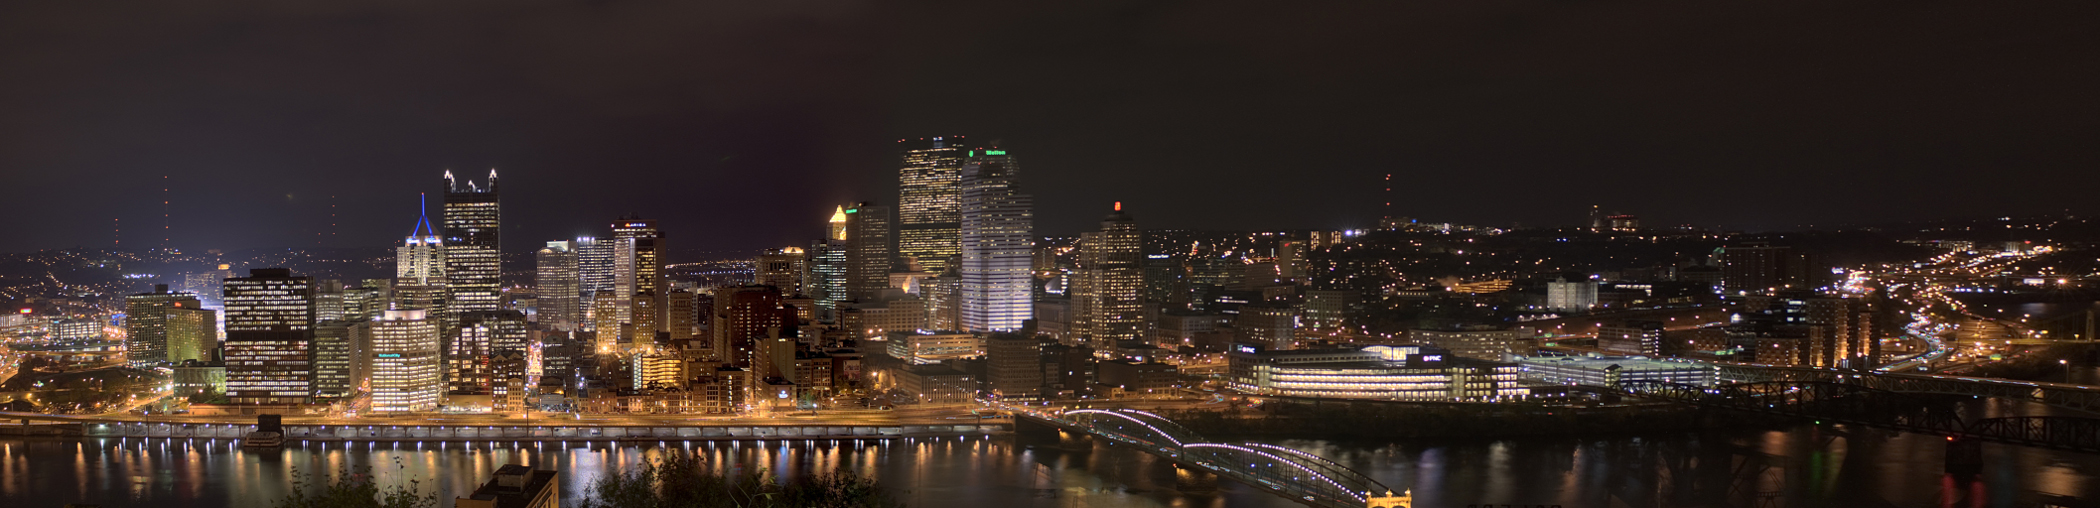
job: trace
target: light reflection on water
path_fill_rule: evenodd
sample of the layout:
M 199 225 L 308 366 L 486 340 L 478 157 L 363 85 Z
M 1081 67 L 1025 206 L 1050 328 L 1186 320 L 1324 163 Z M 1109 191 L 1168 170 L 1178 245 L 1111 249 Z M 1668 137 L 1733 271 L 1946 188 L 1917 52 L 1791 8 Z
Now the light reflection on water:
M 267 506 L 287 493 L 293 467 L 327 476 L 349 467 L 371 466 L 387 483 L 418 479 L 446 500 L 472 489 L 500 464 L 520 462 L 562 470 L 562 497 L 572 502 L 593 479 L 674 453 L 695 453 L 733 471 L 760 467 L 792 476 L 846 468 L 875 476 L 911 507 L 1293 507 L 1296 503 L 1238 484 L 1184 471 L 1150 455 L 1089 439 L 1030 433 L 1018 436 L 877 441 L 784 440 L 731 442 L 572 443 L 296 443 L 281 452 L 246 452 L 228 440 L 110 439 L 0 439 L 0 506 L 35 506 L 96 502 L 105 506 Z M 1397 490 L 1411 489 L 1420 507 L 1516 504 L 1574 507 L 1783 506 L 1971 506 L 1969 496 L 1981 497 L 1977 506 L 2030 506 L 2040 493 L 2100 499 L 2100 456 L 1986 444 L 1984 472 L 1977 483 L 1956 482 L 1943 475 L 1944 438 L 1844 426 L 1802 427 L 1787 431 L 1632 437 L 1477 440 L 1419 440 L 1373 443 L 1284 440 L 1275 443 L 1319 454 L 1368 474 Z

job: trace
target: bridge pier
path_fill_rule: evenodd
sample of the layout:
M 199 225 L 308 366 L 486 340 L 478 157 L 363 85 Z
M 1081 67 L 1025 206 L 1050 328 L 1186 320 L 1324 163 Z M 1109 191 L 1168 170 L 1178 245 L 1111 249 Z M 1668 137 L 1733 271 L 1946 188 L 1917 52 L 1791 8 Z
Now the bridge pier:
M 1967 439 L 1956 437 L 1950 439 L 1947 445 L 1944 464 L 1946 473 L 1957 479 L 1965 479 L 1976 478 L 1983 471 L 1982 441 L 1977 439 Z
M 1177 491 L 1184 493 L 1192 493 L 1199 494 L 1216 492 L 1218 488 L 1218 476 L 1213 473 L 1193 468 L 1181 466 L 1177 464 L 1174 468 L 1174 484 Z

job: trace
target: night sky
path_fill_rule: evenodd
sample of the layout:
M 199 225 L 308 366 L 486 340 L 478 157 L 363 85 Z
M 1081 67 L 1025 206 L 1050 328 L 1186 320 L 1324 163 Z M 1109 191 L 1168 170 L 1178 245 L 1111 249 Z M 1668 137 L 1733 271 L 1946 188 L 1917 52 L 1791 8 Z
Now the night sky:
M 493 166 L 504 174 L 505 248 L 514 252 L 597 229 L 624 212 L 658 218 L 676 248 L 748 249 L 808 243 L 835 205 L 852 199 L 895 203 L 895 140 L 945 134 L 1000 141 L 1022 159 L 1024 185 L 1038 198 L 1038 233 L 1067 235 L 1089 227 L 1120 199 L 1146 228 L 1264 229 L 1368 227 L 1382 214 L 1381 176 L 1394 172 L 1397 215 L 1489 225 L 1576 225 L 1591 204 L 1643 216 L 1650 225 L 1694 224 L 1757 229 L 1990 214 L 2090 211 L 2100 175 L 2100 4 L 2075 1 L 1610 2 L 1605 1 L 1145 2 L 608 2 L 10 2 L 0 5 L 0 207 L 7 219 L 0 251 L 111 245 L 113 220 L 122 219 L 124 247 L 158 247 L 163 179 L 172 199 L 172 246 L 189 250 L 311 246 L 384 248 L 411 233 L 417 192 L 438 192 L 444 169 L 479 178 Z

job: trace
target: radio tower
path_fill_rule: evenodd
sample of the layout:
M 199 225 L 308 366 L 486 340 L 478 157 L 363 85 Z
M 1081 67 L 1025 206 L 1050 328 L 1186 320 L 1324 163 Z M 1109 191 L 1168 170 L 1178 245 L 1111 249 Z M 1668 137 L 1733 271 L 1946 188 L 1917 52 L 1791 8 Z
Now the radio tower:
M 168 251 L 168 244 L 171 240 L 171 233 L 169 207 L 169 176 L 164 174 L 163 193 L 163 217 L 164 221 L 163 230 L 163 240 L 160 247 L 163 252 Z
M 114 230 L 113 243 L 113 249 L 121 249 L 121 218 L 117 219 L 113 219 Z

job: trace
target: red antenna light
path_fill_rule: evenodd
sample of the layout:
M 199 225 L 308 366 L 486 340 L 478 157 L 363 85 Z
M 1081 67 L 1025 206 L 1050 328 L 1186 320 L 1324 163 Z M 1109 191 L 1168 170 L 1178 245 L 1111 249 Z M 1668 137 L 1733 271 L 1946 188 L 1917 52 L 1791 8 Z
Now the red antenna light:
M 1114 211 L 1120 212 L 1122 207 L 1120 201 L 1116 201 L 1114 204 Z

